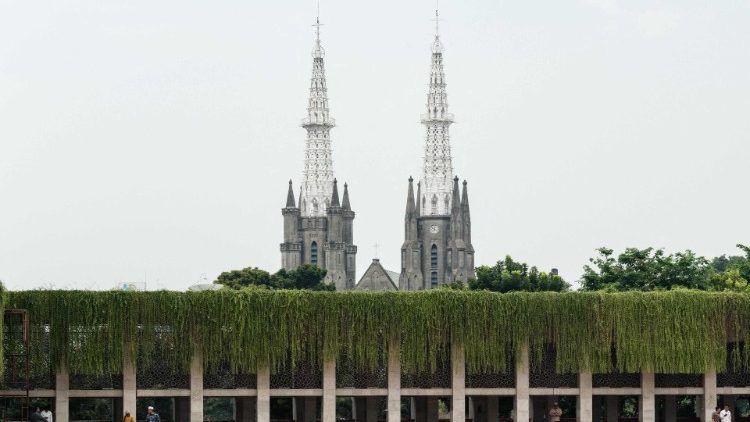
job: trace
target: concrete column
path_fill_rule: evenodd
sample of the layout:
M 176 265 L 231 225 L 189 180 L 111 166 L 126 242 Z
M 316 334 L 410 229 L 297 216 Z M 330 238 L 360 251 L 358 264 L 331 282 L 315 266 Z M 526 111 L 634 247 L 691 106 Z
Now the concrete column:
M 123 354 L 123 382 L 122 415 L 115 415 L 117 419 L 121 418 L 126 411 L 131 413 L 134 418 L 137 410 L 136 407 L 137 392 L 136 373 L 135 358 L 131 356 L 128 345 L 126 345 Z
M 606 396 L 606 422 L 618 422 L 619 418 L 619 396 Z
M 529 374 L 529 362 L 528 349 L 524 348 L 516 358 L 516 394 L 514 402 L 514 422 L 529 422 L 530 418 Z
M 666 395 L 665 398 L 665 422 L 676 422 L 676 418 L 677 406 L 676 396 L 672 395 Z
M 579 392 L 578 407 L 577 411 L 578 415 L 578 420 L 581 422 L 593 422 L 593 393 L 592 374 L 589 372 L 581 372 L 579 375 Z
M 655 422 L 656 418 L 655 387 L 655 378 L 654 373 L 644 372 L 641 375 L 641 388 L 642 392 L 639 403 L 639 418 L 640 422 Z
M 388 375 L 387 379 L 388 385 L 387 410 L 387 422 L 401 422 L 401 385 L 400 344 L 400 340 L 396 339 L 390 339 L 388 347 Z
M 70 410 L 69 401 L 69 376 L 67 368 L 62 368 L 56 372 L 55 395 L 55 409 L 56 413 L 54 416 L 54 420 L 58 422 L 69 422 L 69 414 Z
M 203 361 L 202 352 L 197 346 L 192 358 L 190 370 L 190 422 L 203 422 Z
M 466 418 L 465 377 L 465 358 L 464 349 L 462 345 L 453 344 L 451 348 L 452 374 L 452 397 L 451 416 L 452 422 L 465 422 Z
M 321 422 L 335 422 L 336 418 L 336 364 L 335 359 L 326 359 L 323 364 L 323 388 L 322 409 Z
M 496 396 L 489 396 L 487 399 L 487 403 L 486 418 L 487 422 L 498 422 L 499 418 L 499 398 Z
M 257 387 L 256 410 L 257 422 L 270 422 L 270 367 L 263 367 L 257 369 Z
M 702 421 L 709 422 L 712 420 L 711 415 L 718 402 L 716 370 L 714 370 L 704 373 L 704 389 L 703 402 Z
M 378 416 L 377 397 L 366 397 L 366 417 L 365 422 L 377 422 Z

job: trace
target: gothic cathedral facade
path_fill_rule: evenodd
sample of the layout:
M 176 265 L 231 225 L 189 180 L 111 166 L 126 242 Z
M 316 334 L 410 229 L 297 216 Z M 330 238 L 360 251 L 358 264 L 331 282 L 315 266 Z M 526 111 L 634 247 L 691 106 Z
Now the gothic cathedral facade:
M 454 118 L 448 109 L 445 75 L 443 65 L 443 47 L 437 31 L 433 43 L 429 88 L 427 96 L 427 111 L 420 119 L 426 130 L 422 180 L 417 183 L 416 198 L 414 193 L 413 178 L 409 177 L 405 221 L 405 239 L 401 249 L 401 270 L 399 280 L 399 290 L 418 290 L 434 288 L 446 283 L 457 281 L 465 282 L 474 275 L 474 251 L 471 241 L 471 225 L 467 183 L 464 179 L 462 192 L 459 192 L 459 178 L 453 175 L 449 130 Z
M 449 130 L 454 118 L 448 110 L 445 76 L 443 66 L 443 46 L 436 30 L 432 51 L 432 60 L 426 113 L 420 118 L 426 130 L 422 179 L 418 181 L 415 196 L 413 178 L 409 178 L 405 220 L 405 240 L 401 248 L 401 267 L 398 283 L 399 290 L 418 290 L 434 288 L 455 281 L 465 281 L 474 276 L 474 251 L 471 241 L 471 226 L 467 182 L 463 181 L 460 191 L 458 178 L 453 175 Z M 318 20 L 316 38 L 313 50 L 313 67 L 307 113 L 301 124 L 307 131 L 303 177 L 298 198 L 296 202 L 291 179 L 289 183 L 286 205 L 282 210 L 284 225 L 284 240 L 281 244 L 282 268 L 290 270 L 304 264 L 317 265 L 327 270 L 326 281 L 335 284 L 337 290 L 350 290 L 355 287 L 357 246 L 353 244 L 353 223 L 355 215 L 350 206 L 348 186 L 344 183 L 343 198 L 339 201 L 338 185 L 333 173 L 330 131 L 335 125 L 334 119 L 330 117 L 323 57 L 325 52 L 321 46 Z
M 353 222 L 355 215 L 350 206 L 348 186 L 344 184 L 343 199 L 339 201 L 338 183 L 333 174 L 332 153 L 330 131 L 335 125 L 335 121 L 329 114 L 324 62 L 325 53 L 320 41 L 318 21 L 317 36 L 312 53 L 313 65 L 306 119 L 302 119 L 302 126 L 307 132 L 303 178 L 300 188 L 299 198 L 296 204 L 291 179 L 289 183 L 286 205 L 282 210 L 284 225 L 284 242 L 280 245 L 283 269 L 291 270 L 303 264 L 317 265 L 327 270 L 325 281 L 334 284 L 337 290 L 349 290 L 354 288 L 356 277 L 355 271 L 357 247 L 353 243 Z

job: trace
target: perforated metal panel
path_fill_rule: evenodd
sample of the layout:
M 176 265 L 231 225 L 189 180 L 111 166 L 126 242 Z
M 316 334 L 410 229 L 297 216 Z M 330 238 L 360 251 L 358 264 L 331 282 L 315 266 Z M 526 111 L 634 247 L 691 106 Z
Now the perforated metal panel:
M 70 374 L 70 389 L 91 390 L 122 389 L 123 388 L 122 375 L 120 374 L 105 375 L 99 376 L 88 375 Z
M 592 374 L 592 381 L 593 387 L 626 388 L 640 388 L 641 384 L 641 377 L 640 373 L 609 373 L 605 374 Z
M 717 373 L 717 386 L 721 387 L 725 387 L 729 386 L 734 387 L 743 387 L 750 386 L 750 369 L 742 361 L 740 357 L 740 352 L 744 352 L 744 343 L 737 344 L 735 343 L 731 343 L 727 345 L 727 370 L 723 373 Z
M 136 362 L 136 380 L 137 388 L 142 389 L 163 389 L 176 388 L 185 389 L 190 388 L 190 380 L 189 371 L 178 367 L 174 358 L 175 343 L 180 340 L 176 339 L 169 327 L 158 327 L 157 333 L 149 359 L 145 358 L 145 352 L 141 349 L 139 349 Z
M 214 368 L 204 371 L 203 384 L 205 389 L 224 389 L 247 388 L 256 388 L 257 384 L 257 378 L 256 374 L 238 373 L 232 373 L 230 363 L 226 361 Z
M 49 326 L 43 325 L 30 325 L 30 336 L 31 359 L 30 372 L 30 389 L 54 389 L 56 382 L 55 370 L 51 356 L 51 343 Z
M 385 355 L 381 348 L 378 355 L 378 364 L 375 369 L 371 370 L 365 369 L 353 363 L 345 351 L 337 361 L 336 374 L 336 385 L 340 388 L 387 388 L 387 365 Z
M 703 374 L 665 374 L 657 373 L 655 376 L 655 386 L 658 388 L 690 387 L 703 387 Z
M 543 353 L 542 359 L 541 363 L 531 362 L 530 379 L 530 387 L 535 388 L 553 388 L 568 387 L 573 388 L 578 387 L 578 374 L 560 374 L 556 373 L 555 365 L 556 353 L 554 347 L 548 346 Z
M 428 372 L 412 374 L 404 373 L 401 374 L 401 384 L 402 388 L 452 388 L 452 376 L 451 363 L 449 359 L 438 361 L 438 364 L 435 372 Z
M 289 363 L 279 370 L 271 374 L 271 388 L 284 388 L 311 389 L 322 388 L 322 369 L 319 364 L 308 361 L 304 362 L 299 362 L 295 368 Z
M 466 387 L 473 388 L 515 388 L 516 365 L 515 362 L 515 357 L 511 355 L 506 363 L 506 373 L 493 373 L 489 372 L 475 373 L 466 372 Z

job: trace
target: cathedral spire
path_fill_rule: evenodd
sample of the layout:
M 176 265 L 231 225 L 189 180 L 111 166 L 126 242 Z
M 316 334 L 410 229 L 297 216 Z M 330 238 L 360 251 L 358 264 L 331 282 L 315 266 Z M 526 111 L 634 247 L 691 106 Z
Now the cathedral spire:
M 286 208 L 294 208 L 296 207 L 295 202 L 292 183 L 292 181 L 290 178 L 289 183 L 288 192 L 286 204 Z
M 335 120 L 329 116 L 329 111 L 324 62 L 325 53 L 320 40 L 320 21 L 318 17 L 314 25 L 316 29 L 316 36 L 312 53 L 313 59 L 313 66 L 308 98 L 307 117 L 302 120 L 302 125 L 307 132 L 303 178 L 301 189 L 302 200 L 305 205 L 302 210 L 302 216 L 324 216 L 332 195 L 333 181 L 333 168 L 330 129 L 335 126 Z
M 451 211 L 452 194 L 451 187 L 453 174 L 449 130 L 450 125 L 453 121 L 453 115 L 448 112 L 448 108 L 445 77 L 443 66 L 443 48 L 438 31 L 439 14 L 436 9 L 435 19 L 436 23 L 436 31 L 432 47 L 431 67 L 429 87 L 427 97 L 426 112 L 420 118 L 426 129 L 425 142 L 425 149 L 423 165 L 424 196 L 427 203 L 423 205 L 426 215 L 448 215 Z

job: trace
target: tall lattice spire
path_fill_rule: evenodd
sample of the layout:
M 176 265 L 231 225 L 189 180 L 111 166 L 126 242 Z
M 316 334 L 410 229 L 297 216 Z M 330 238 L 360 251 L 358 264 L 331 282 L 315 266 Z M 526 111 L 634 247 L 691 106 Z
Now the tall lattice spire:
M 427 98 L 427 113 L 423 114 L 421 120 L 426 129 L 423 169 L 422 204 L 422 215 L 446 215 L 451 213 L 452 187 L 452 179 L 453 175 L 449 131 L 449 127 L 453 120 L 453 115 L 448 110 L 445 76 L 443 66 L 443 46 L 440 40 L 438 23 L 440 19 L 436 9 L 435 16 L 436 26 L 434 40 L 432 46 L 432 58 L 429 87 Z
M 329 116 L 329 112 L 324 64 L 323 58 L 325 53 L 320 40 L 320 22 L 318 17 L 314 25 L 316 29 L 316 36 L 312 52 L 313 64 L 307 111 L 307 117 L 302 120 L 302 125 L 307 132 L 303 178 L 301 189 L 301 202 L 304 206 L 301 211 L 303 216 L 324 216 L 331 199 L 334 179 L 331 144 L 329 133 L 331 128 L 335 126 L 335 120 Z

